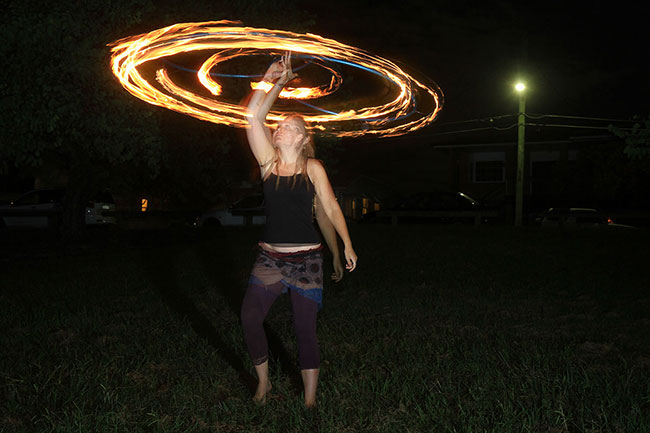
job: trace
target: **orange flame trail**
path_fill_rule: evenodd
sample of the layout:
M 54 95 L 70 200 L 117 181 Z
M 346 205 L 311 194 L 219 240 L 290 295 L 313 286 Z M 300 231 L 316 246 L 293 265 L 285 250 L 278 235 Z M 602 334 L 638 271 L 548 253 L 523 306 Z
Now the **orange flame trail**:
M 111 69 L 123 87 L 133 95 L 149 103 L 177 111 L 205 121 L 237 127 L 247 127 L 246 107 L 225 101 L 222 96 L 224 88 L 210 73 L 225 62 L 239 57 L 259 54 L 276 55 L 288 50 L 298 56 L 318 58 L 318 66 L 330 72 L 331 78 L 327 84 L 315 87 L 284 88 L 279 98 L 299 100 L 323 98 L 336 93 L 343 81 L 341 74 L 331 64 L 337 63 L 383 77 L 390 90 L 383 92 L 391 95 L 387 100 L 372 106 L 354 106 L 348 101 L 346 110 L 338 112 L 324 110 L 301 113 L 311 128 L 319 130 L 321 134 L 343 137 L 352 137 L 369 134 L 377 136 L 393 136 L 405 134 L 425 126 L 434 120 L 442 107 L 443 93 L 433 82 L 425 78 L 418 81 L 392 62 L 359 49 L 316 35 L 238 26 L 237 22 L 227 21 L 180 23 L 144 34 L 128 37 L 112 43 Z M 199 94 L 173 81 L 166 68 L 157 66 L 167 58 L 187 53 L 199 55 L 211 54 L 201 65 L 195 76 L 205 90 Z M 282 119 L 286 113 L 272 110 L 267 117 L 270 127 Z M 156 65 L 155 80 L 146 80 L 143 70 L 152 65 Z M 268 91 L 273 84 L 253 81 L 250 86 Z M 319 109 L 304 102 L 306 106 Z

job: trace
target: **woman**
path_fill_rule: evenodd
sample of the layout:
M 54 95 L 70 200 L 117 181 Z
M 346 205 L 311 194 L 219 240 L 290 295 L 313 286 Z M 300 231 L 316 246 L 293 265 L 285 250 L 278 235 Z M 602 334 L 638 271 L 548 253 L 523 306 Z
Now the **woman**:
M 248 106 L 248 122 L 247 135 L 250 147 L 260 166 L 265 197 L 265 211 L 267 218 L 263 240 L 259 243 L 260 251 L 253 268 L 242 306 L 242 321 L 246 343 L 258 377 L 258 384 L 254 399 L 261 403 L 272 387 L 268 377 L 268 349 L 263 322 L 274 300 L 282 293 L 290 292 L 299 356 L 299 361 L 304 388 L 304 402 L 307 407 L 315 406 L 320 359 L 316 330 L 316 316 L 322 305 L 322 245 L 312 222 L 312 200 L 315 200 L 317 221 L 334 257 L 335 274 L 332 279 L 339 280 L 344 272 L 340 263 L 335 230 L 343 241 L 346 267 L 350 272 L 356 268 L 357 256 L 352 246 L 344 217 L 336 200 L 322 163 L 314 157 L 313 142 L 302 117 L 295 115 L 282 120 L 272 134 L 265 125 L 266 116 L 284 85 L 296 77 L 291 68 L 288 52 L 282 59 L 272 64 L 263 79 L 276 84 L 266 95 L 263 90 L 254 90 Z

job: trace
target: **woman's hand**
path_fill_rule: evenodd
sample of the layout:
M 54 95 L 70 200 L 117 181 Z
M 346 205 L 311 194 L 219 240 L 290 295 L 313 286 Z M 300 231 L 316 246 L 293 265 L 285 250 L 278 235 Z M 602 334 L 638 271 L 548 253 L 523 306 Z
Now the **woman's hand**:
M 291 66 L 291 52 L 287 51 L 283 57 L 281 61 L 281 65 L 283 69 L 282 69 L 279 82 L 285 84 L 297 77 L 297 74 L 294 73 Z
M 344 272 L 344 267 L 341 261 L 340 256 L 334 256 L 333 258 L 333 262 L 334 272 L 331 276 L 332 280 L 336 282 L 338 282 L 343 278 Z
M 284 55 L 283 58 L 272 63 L 264 75 L 264 81 L 273 82 L 278 79 L 282 75 L 283 67 L 282 63 L 284 58 Z
M 355 252 L 351 246 L 345 248 L 344 252 L 346 260 L 346 269 L 348 269 L 351 273 L 356 267 L 358 258 Z
M 267 71 L 264 76 L 264 81 L 272 82 L 277 80 L 282 85 L 283 85 L 297 77 L 297 74 L 294 73 L 291 66 L 291 52 L 286 52 L 281 59 L 275 62 L 271 65 Z

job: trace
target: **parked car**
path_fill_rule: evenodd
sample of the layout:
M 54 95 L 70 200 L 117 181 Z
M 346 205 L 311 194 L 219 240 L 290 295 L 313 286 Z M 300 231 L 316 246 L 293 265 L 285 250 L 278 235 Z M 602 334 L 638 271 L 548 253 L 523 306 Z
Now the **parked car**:
M 7 205 L 0 205 L 0 224 L 6 227 L 25 228 L 45 228 L 55 226 L 62 211 L 62 203 L 65 193 L 65 189 L 38 189 L 25 193 Z M 116 220 L 114 214 L 115 204 L 110 192 L 100 192 L 86 205 L 85 220 L 87 225 L 115 224 Z
M 582 227 L 589 228 L 612 227 L 634 228 L 632 226 L 614 223 L 614 221 L 598 210 L 593 208 L 581 208 L 575 207 L 573 208 L 550 208 L 539 216 L 536 220 L 543 227 L 559 227 L 578 228 Z
M 86 208 L 85 221 L 87 225 L 95 225 L 116 224 L 117 222 L 115 215 L 116 205 L 111 193 L 106 191 L 96 193 L 94 200 L 92 200 L 88 203 Z
M 264 211 L 264 200 L 262 194 L 255 194 L 243 198 L 227 208 L 218 208 L 209 210 L 200 215 L 196 220 L 194 224 L 195 227 L 241 226 L 248 225 L 264 225 L 266 222 Z
M 408 197 L 398 202 L 393 206 L 387 209 L 368 213 L 361 218 L 360 223 L 392 223 L 397 219 L 401 223 L 441 223 L 474 222 L 478 211 L 486 214 L 480 218 L 484 221 L 490 218 L 497 218 L 497 212 L 486 208 L 470 196 L 462 192 L 437 191 L 421 192 Z

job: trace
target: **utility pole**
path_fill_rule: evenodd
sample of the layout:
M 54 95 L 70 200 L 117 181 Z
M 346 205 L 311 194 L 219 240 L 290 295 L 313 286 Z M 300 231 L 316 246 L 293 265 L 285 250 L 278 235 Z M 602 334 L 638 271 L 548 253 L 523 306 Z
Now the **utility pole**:
M 525 85 L 522 83 L 517 83 L 515 88 L 519 95 L 518 129 L 517 163 L 515 201 L 515 226 L 522 226 L 523 204 L 524 170 L 525 164 L 525 107 L 526 103 L 525 98 Z

